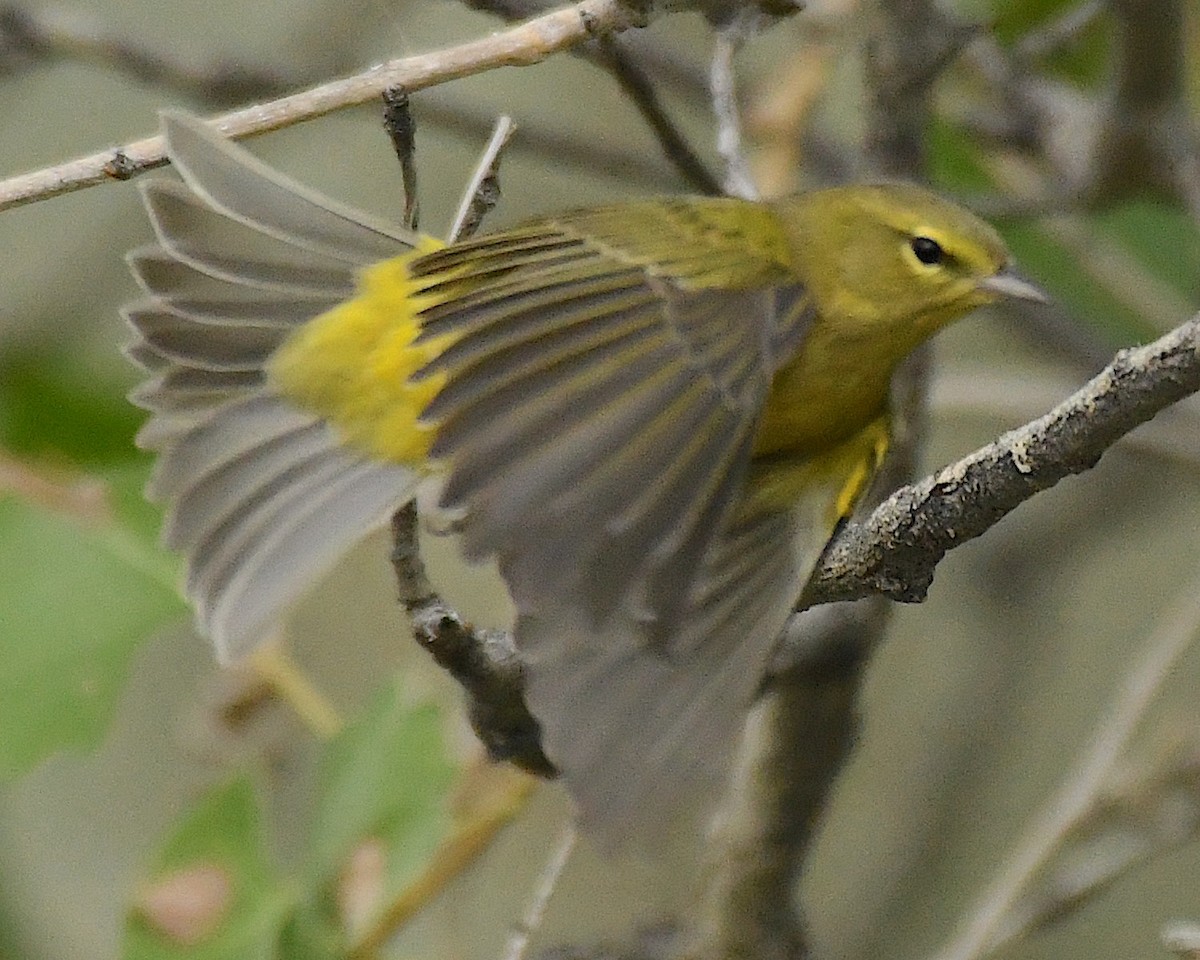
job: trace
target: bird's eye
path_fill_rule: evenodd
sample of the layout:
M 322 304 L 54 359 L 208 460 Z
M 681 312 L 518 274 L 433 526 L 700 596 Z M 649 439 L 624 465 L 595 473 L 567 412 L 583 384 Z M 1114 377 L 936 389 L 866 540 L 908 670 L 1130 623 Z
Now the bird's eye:
M 916 236 L 911 239 L 910 245 L 914 254 L 921 263 L 928 265 L 933 265 L 943 262 L 945 255 L 942 246 L 935 240 L 926 236 Z

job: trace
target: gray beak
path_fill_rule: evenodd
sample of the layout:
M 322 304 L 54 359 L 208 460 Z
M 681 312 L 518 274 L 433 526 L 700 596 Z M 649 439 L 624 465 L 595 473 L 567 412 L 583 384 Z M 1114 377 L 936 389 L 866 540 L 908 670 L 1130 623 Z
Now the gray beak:
M 977 285 L 979 289 L 989 292 L 1002 297 L 1018 299 L 1040 303 L 1046 303 L 1051 302 L 1049 296 L 1037 286 L 1019 277 L 1006 266 L 995 274 L 979 281 Z

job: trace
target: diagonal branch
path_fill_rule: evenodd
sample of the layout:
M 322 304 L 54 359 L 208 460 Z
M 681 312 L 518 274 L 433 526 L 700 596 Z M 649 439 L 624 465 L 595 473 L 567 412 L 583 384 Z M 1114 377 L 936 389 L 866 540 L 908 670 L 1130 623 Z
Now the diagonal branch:
M 444 50 L 393 60 L 351 77 L 327 83 L 293 95 L 227 113 L 211 121 L 225 135 L 235 139 L 279 129 L 347 107 L 372 101 L 394 86 L 409 92 L 506 66 L 528 66 L 595 37 L 620 32 L 642 22 L 637 16 L 638 5 L 629 0 L 581 0 L 573 5 L 529 20 L 508 30 Z M 0 211 L 113 180 L 125 180 L 166 163 L 165 143 L 158 135 L 52 167 L 0 181 Z
M 1200 389 L 1200 314 L 1145 347 L 1123 351 L 1088 384 L 1053 410 L 917 484 L 899 489 L 865 520 L 847 524 L 831 542 L 804 595 L 802 606 L 880 594 L 905 603 L 924 600 L 938 564 L 947 551 L 980 535 L 1024 501 L 1066 477 L 1090 469 L 1117 440 L 1170 405 Z

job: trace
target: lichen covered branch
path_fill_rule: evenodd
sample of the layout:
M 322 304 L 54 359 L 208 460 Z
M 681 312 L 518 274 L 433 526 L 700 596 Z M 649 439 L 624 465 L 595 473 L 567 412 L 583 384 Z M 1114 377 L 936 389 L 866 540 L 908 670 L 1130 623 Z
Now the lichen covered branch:
M 1084 387 L 1052 411 L 914 485 L 901 488 L 864 520 L 847 524 L 831 542 L 805 593 L 803 606 L 880 594 L 905 603 L 924 600 L 938 564 L 947 551 L 980 535 L 1023 502 L 1068 476 L 1088 470 L 1122 436 L 1170 405 L 1200 389 L 1200 319 L 1199 315 L 1145 347 L 1123 351 Z

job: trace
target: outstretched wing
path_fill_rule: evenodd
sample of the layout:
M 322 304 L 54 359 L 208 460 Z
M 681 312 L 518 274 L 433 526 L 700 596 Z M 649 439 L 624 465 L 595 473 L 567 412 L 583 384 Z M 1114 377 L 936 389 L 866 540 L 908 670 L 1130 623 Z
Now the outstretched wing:
M 686 572 L 689 584 L 682 606 L 657 624 L 653 642 L 645 643 L 642 620 L 630 609 L 618 610 L 598 628 L 586 622 L 568 600 L 543 594 L 536 610 L 521 616 L 516 627 L 527 670 L 527 698 L 533 713 L 543 721 L 543 747 L 567 781 L 586 827 L 611 846 L 632 841 L 653 845 L 684 798 L 720 791 L 745 714 L 758 691 L 782 629 L 838 518 L 850 509 L 887 448 L 888 426 L 884 416 L 840 446 L 815 459 L 789 465 L 751 466 L 744 493 L 735 499 L 719 535 L 710 541 L 701 563 Z M 779 469 L 801 471 L 805 493 L 787 507 L 768 506 L 753 494 Z M 527 582 L 522 557 L 510 557 L 501 566 L 511 583 Z
M 626 227 L 649 238 L 632 251 L 619 246 L 604 210 L 482 239 L 416 260 L 413 269 L 432 304 L 421 315 L 423 339 L 450 335 L 451 345 L 423 371 L 447 380 L 422 417 L 435 428 L 432 455 L 448 465 L 443 504 L 461 511 L 466 550 L 473 556 L 496 554 L 518 611 L 516 638 L 526 664 L 530 705 L 543 727 L 547 754 L 560 768 L 588 824 L 615 840 L 638 817 L 644 827 L 704 771 L 721 770 L 740 717 L 762 676 L 764 662 L 798 591 L 811 528 L 785 512 L 739 517 L 758 418 L 776 369 L 793 356 L 812 314 L 804 291 L 782 262 L 727 230 L 730 201 L 713 201 L 709 212 L 694 202 L 620 209 Z M 720 287 L 701 285 L 716 274 Z
M 811 314 L 803 290 L 782 264 L 727 233 L 717 243 L 711 235 L 711 221 L 724 222 L 733 201 L 693 201 L 682 204 L 647 204 L 620 208 L 634 234 L 674 237 L 673 252 L 629 252 L 590 232 L 590 220 L 603 221 L 609 211 L 593 211 L 456 246 L 414 261 L 412 270 L 432 304 L 421 313 L 422 340 L 449 335 L 453 342 L 422 372 L 444 374 L 447 380 L 422 417 L 436 429 L 431 455 L 449 465 L 442 505 L 466 511 L 461 527 L 469 556 L 521 556 L 524 583 L 508 583 L 518 607 L 548 591 L 577 600 L 596 625 L 623 602 L 649 603 L 648 619 L 679 605 L 687 577 L 659 577 L 655 592 L 634 596 L 650 570 L 690 569 L 703 554 L 745 472 L 756 423 L 776 367 L 792 355 Z M 701 286 L 698 280 L 714 270 L 729 281 L 720 288 Z M 755 221 L 767 211 L 747 207 Z
M 409 250 L 417 238 L 401 228 L 375 223 L 277 174 L 194 118 L 171 113 L 162 116 L 169 156 L 185 182 L 151 181 L 141 191 L 159 242 L 129 255 L 131 267 L 147 296 L 124 311 L 138 338 L 128 352 L 151 376 L 130 398 L 153 414 L 138 441 L 160 453 L 148 494 L 168 504 L 164 539 L 188 558 L 187 593 L 195 606 L 198 623 L 226 661 L 247 652 L 267 637 L 284 610 L 345 551 L 412 495 L 417 476 L 403 466 L 373 463 L 347 449 L 334 428 L 275 393 L 264 369 L 273 353 L 298 327 L 354 294 L 357 272 L 365 264 Z

